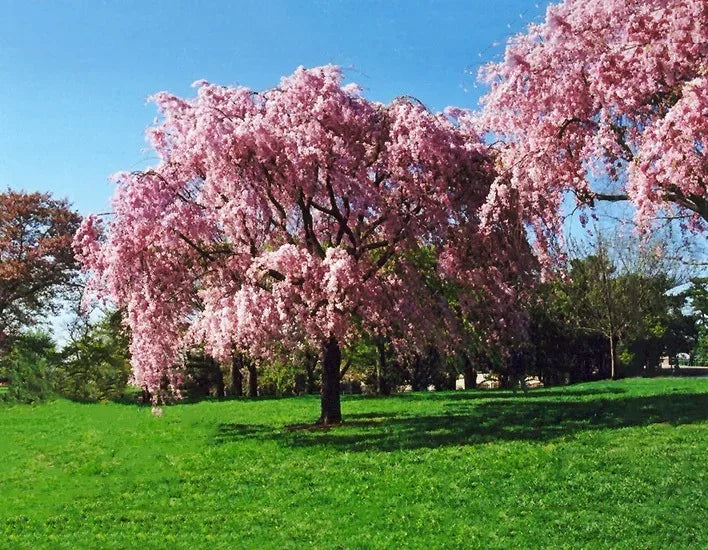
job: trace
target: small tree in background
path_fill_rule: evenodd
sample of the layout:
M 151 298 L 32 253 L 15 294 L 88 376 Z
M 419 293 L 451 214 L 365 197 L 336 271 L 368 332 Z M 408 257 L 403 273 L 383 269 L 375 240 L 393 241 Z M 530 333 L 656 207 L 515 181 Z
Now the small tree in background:
M 694 277 L 691 281 L 691 287 L 685 292 L 691 308 L 696 318 L 697 333 L 695 346 L 691 354 L 692 364 L 699 366 L 708 366 L 708 278 L 704 277 Z
M 58 306 L 60 296 L 73 288 L 77 271 L 71 244 L 74 235 L 79 226 L 80 217 L 70 209 L 67 202 L 53 199 L 49 194 L 37 193 L 30 194 L 9 190 L 0 194 L 0 352 L 11 344 L 13 336 L 42 317 L 55 311 Z
M 10 349 L 0 356 L 0 380 L 6 380 L 8 385 L 7 392 L 0 395 L 3 399 L 16 402 L 29 403 L 45 400 L 54 396 L 56 391 L 57 373 L 59 367 L 60 359 L 51 336 L 44 332 L 36 331 L 17 335 Z
M 190 398 L 194 398 L 210 396 L 219 398 L 225 396 L 225 383 L 222 369 L 218 362 L 211 357 L 205 354 L 203 350 L 190 350 L 186 355 L 184 367 L 184 381 L 182 387 Z
M 61 394 L 72 399 L 85 400 L 97 400 L 118 398 L 124 394 L 130 376 L 129 347 L 129 337 L 127 329 L 122 324 L 122 313 L 117 311 L 105 314 L 97 321 L 91 322 L 85 317 L 77 319 L 70 328 L 70 336 L 61 353 L 62 360 L 58 375 L 58 389 Z
M 664 247 L 659 236 L 654 241 L 642 242 L 633 237 L 616 237 L 611 241 L 598 232 L 594 241 L 580 251 L 575 251 L 565 277 L 559 277 L 538 286 L 530 307 L 530 343 L 534 356 L 534 367 L 545 382 L 561 382 L 567 377 L 571 382 L 603 378 L 657 373 L 661 356 L 675 357 L 679 352 L 689 352 L 694 346 L 696 335 L 696 318 L 686 310 L 687 293 L 679 291 L 682 278 L 671 262 L 665 260 L 660 252 Z

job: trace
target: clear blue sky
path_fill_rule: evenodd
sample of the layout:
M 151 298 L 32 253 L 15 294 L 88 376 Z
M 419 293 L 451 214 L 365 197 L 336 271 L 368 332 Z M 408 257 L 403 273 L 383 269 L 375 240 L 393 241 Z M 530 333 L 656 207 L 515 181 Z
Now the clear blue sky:
M 299 65 L 312 66 L 331 63 L 348 68 L 348 79 L 362 85 L 368 98 L 386 102 L 398 95 L 414 95 L 436 111 L 448 105 L 476 107 L 480 90 L 473 87 L 474 79 L 465 72 L 499 56 L 503 40 L 543 13 L 547 2 L 538 0 L 396 1 L 221 1 L 78 1 L 0 0 L 0 189 L 48 190 L 69 199 L 81 213 L 107 210 L 113 188 L 106 178 L 116 171 L 142 168 L 151 162 L 143 136 L 156 114 L 153 104 L 146 104 L 146 97 L 161 89 L 192 96 L 191 83 L 201 77 L 220 84 L 240 84 L 256 89 L 270 88 Z

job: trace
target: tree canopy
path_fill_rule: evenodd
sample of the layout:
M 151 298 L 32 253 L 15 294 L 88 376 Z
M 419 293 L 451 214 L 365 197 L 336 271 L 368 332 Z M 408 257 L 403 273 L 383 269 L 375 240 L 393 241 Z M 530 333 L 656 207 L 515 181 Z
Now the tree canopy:
M 51 311 L 56 304 L 55 299 L 59 293 L 68 289 L 78 272 L 71 246 L 72 240 L 80 222 L 80 217 L 72 211 L 66 201 L 53 199 L 49 194 L 37 193 L 26 193 L 9 190 L 0 194 L 0 343 L 17 332 L 19 328 L 31 324 L 41 315 Z
M 203 345 L 210 355 L 225 360 L 238 350 L 267 357 L 275 347 L 294 349 L 304 344 L 323 350 L 323 394 L 337 395 L 336 407 L 323 413 L 323 421 L 339 421 L 338 397 L 340 346 L 361 334 L 386 335 L 400 352 L 422 349 L 433 340 L 449 346 L 461 341 L 460 314 L 484 309 L 489 340 L 520 322 L 515 307 L 517 284 L 526 275 L 525 234 L 512 208 L 498 225 L 481 230 L 479 213 L 494 178 L 492 161 L 481 141 L 445 115 L 431 113 L 418 101 L 402 97 L 385 106 L 365 100 L 354 85 L 343 86 L 340 69 L 331 66 L 299 70 L 274 89 L 260 92 L 199 82 L 197 98 L 186 100 L 164 92 L 154 97 L 163 118 L 148 134 L 161 162 L 146 172 L 118 174 L 113 217 L 104 229 L 96 217 L 87 218 L 74 241 L 78 256 L 92 275 L 92 290 L 126 308 L 132 335 L 131 349 L 135 380 L 155 393 L 166 375 L 176 388 L 180 376 L 170 368 L 179 362 L 179 353 L 191 345 Z M 452 308 L 446 296 L 428 283 L 415 264 L 421 248 L 434 249 L 438 276 L 464 289 Z
M 708 4 L 697 0 L 567 0 L 549 7 L 544 21 L 508 41 L 503 61 L 484 66 L 480 77 L 492 87 L 483 100 L 483 111 L 477 123 L 494 136 L 502 165 L 484 216 L 495 220 L 496 209 L 512 198 L 521 202 L 525 220 L 533 224 L 542 244 L 561 227 L 560 210 L 566 193 L 572 192 L 580 205 L 592 205 L 598 200 L 630 200 L 636 208 L 636 219 L 645 229 L 659 211 L 673 215 L 691 215 L 687 226 L 700 229 L 708 218 L 706 140 L 708 133 Z

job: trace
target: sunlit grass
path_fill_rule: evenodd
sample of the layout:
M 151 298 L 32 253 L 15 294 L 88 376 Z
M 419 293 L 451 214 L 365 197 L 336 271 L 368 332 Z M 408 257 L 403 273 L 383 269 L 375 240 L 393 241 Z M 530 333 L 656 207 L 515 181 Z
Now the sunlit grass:
M 405 394 L 388 398 L 348 397 L 342 404 L 347 424 L 327 431 L 295 428 L 318 417 L 317 396 L 290 399 L 211 401 L 166 407 L 161 418 L 153 417 L 149 408 L 126 404 L 82 404 L 61 400 L 39 406 L 0 406 L 0 547 L 123 548 L 127 547 L 380 548 L 561 547 L 664 548 L 708 548 L 708 482 L 705 469 L 708 446 L 708 379 L 639 379 L 533 391 L 528 395 L 494 391 Z

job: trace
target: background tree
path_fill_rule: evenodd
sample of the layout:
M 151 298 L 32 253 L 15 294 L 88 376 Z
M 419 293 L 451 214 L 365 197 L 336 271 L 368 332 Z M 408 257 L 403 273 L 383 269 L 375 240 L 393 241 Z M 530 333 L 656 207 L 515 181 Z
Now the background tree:
M 545 22 L 529 26 L 528 32 L 509 39 L 503 62 L 487 65 L 479 74 L 492 88 L 483 99 L 483 112 L 477 122 L 494 136 L 502 167 L 492 190 L 485 214 L 487 220 L 495 220 L 497 209 L 513 199 L 522 203 L 525 219 L 532 224 L 542 246 L 561 230 L 560 208 L 567 192 L 572 192 L 579 204 L 592 205 L 598 200 L 611 201 L 630 200 L 635 206 L 637 220 L 645 227 L 659 209 L 673 215 L 691 215 L 693 227 L 703 227 L 708 218 L 706 140 L 708 133 L 708 74 L 708 5 L 702 0 L 567 0 L 548 7 Z
M 431 341 L 450 346 L 459 341 L 456 317 L 443 296 L 428 287 L 411 259 L 422 246 L 435 248 L 439 275 L 474 289 L 474 297 L 459 306 L 464 309 L 485 308 L 486 314 L 511 331 L 515 325 L 515 286 L 525 275 L 516 258 L 525 234 L 511 209 L 503 223 L 480 230 L 478 213 L 489 192 L 493 169 L 482 142 L 445 116 L 433 114 L 415 100 L 399 99 L 387 106 L 366 101 L 353 86 L 341 87 L 341 72 L 335 67 L 300 69 L 274 89 L 261 93 L 200 83 L 197 99 L 185 100 L 163 92 L 154 96 L 164 120 L 148 133 L 161 161 L 147 172 L 118 174 L 114 216 L 103 238 L 97 218 L 87 218 L 74 243 L 84 266 L 92 272 L 91 288 L 125 308 L 132 335 L 133 374 L 137 382 L 157 392 L 166 374 L 175 390 L 180 382 L 178 372 L 169 368 L 177 362 L 180 349 L 199 343 L 213 357 L 224 361 L 237 349 L 256 357 L 268 357 L 275 347 L 320 349 L 322 360 L 322 423 L 340 422 L 339 388 L 342 347 L 362 334 L 385 335 L 399 352 L 425 349 Z
M 56 395 L 57 376 L 60 360 L 55 344 L 50 335 L 40 331 L 32 331 L 19 334 L 13 339 L 12 346 L 0 356 L 0 380 L 6 381 L 8 385 L 7 393 L 0 395 L 3 399 L 19 402 L 31 403 L 48 399 Z
M 74 235 L 79 226 L 80 218 L 75 212 L 71 211 L 67 202 L 53 199 L 49 194 L 35 193 L 30 194 L 9 190 L 0 194 L 0 334 L 5 343 L 0 340 L 0 348 L 10 345 L 11 336 L 41 317 L 54 311 L 58 304 L 58 297 L 73 286 L 77 271 L 71 244 Z
M 575 257 L 570 260 L 566 276 L 559 276 L 538 286 L 530 304 L 530 344 L 533 356 L 533 367 L 545 383 L 573 382 L 609 377 L 653 374 L 658 371 L 661 356 L 675 357 L 678 353 L 691 351 L 696 340 L 696 319 L 687 309 L 687 292 L 681 292 L 682 274 L 659 253 L 663 246 L 658 242 L 642 242 L 635 237 L 617 237 L 611 241 L 599 233 L 590 245 L 574 252 Z
M 708 277 L 695 277 L 691 279 L 691 284 L 686 293 L 690 306 L 696 318 L 696 344 L 691 354 L 692 365 L 703 366 L 708 364 Z
M 118 311 L 104 313 L 100 319 L 92 321 L 86 317 L 78 317 L 70 327 L 68 340 L 61 350 L 61 363 L 58 373 L 58 391 L 63 395 L 72 399 L 93 401 L 97 400 L 118 398 L 124 394 L 130 376 L 129 333 L 122 323 L 122 313 Z
M 208 396 L 219 398 L 224 397 L 225 393 L 225 384 L 222 369 L 218 362 L 200 350 L 193 349 L 187 352 L 184 367 L 182 388 L 186 393 L 189 398 L 196 398 Z
M 582 291 L 569 288 L 581 282 L 576 278 L 563 279 L 559 277 L 537 286 L 529 304 L 530 318 L 529 341 L 534 359 L 529 367 L 529 374 L 536 374 L 545 386 L 593 380 L 611 376 L 610 359 L 607 339 L 601 330 L 588 327 L 574 316 L 575 311 L 570 302 L 570 297 Z

